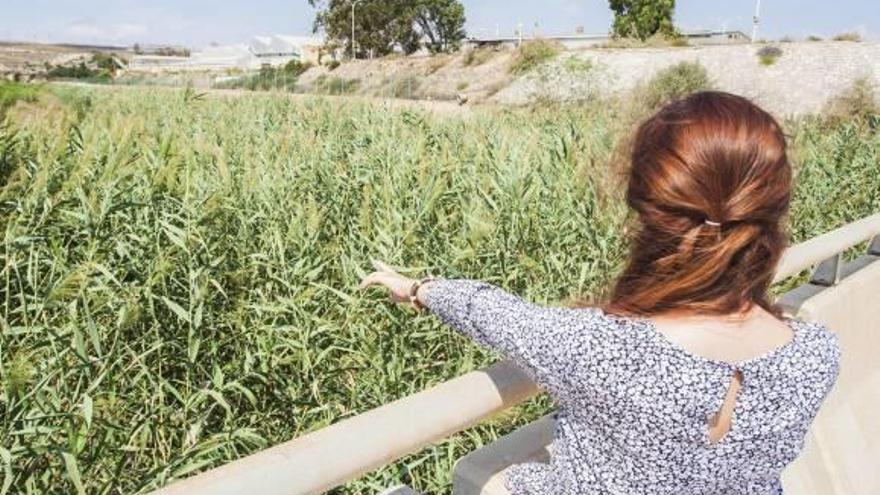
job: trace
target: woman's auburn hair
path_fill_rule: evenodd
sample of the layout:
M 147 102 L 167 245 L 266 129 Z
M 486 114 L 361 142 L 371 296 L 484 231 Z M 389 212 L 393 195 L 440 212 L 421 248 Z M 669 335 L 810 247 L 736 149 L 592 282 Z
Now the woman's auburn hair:
M 745 98 L 723 92 L 705 91 L 668 104 L 639 126 L 632 144 L 626 201 L 639 220 L 631 240 L 628 261 L 614 286 L 604 310 L 614 314 L 647 316 L 674 311 L 712 315 L 731 314 L 746 310 L 756 304 L 778 316 L 781 310 L 769 299 L 768 290 L 776 266 L 788 241 L 781 224 L 790 207 L 792 173 L 786 154 L 786 140 L 781 127 L 772 116 Z

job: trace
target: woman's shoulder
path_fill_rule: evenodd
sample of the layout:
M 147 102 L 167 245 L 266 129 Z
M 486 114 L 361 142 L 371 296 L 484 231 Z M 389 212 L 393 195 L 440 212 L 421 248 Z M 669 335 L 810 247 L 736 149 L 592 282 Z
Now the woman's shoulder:
M 802 339 L 810 344 L 814 349 L 832 354 L 839 355 L 840 349 L 839 336 L 831 327 L 822 322 L 805 320 L 797 317 L 787 316 L 783 319 L 795 328 Z
M 795 352 L 795 364 L 800 367 L 809 369 L 811 375 L 820 378 L 824 377 L 829 384 L 835 381 L 839 372 L 841 353 L 840 339 L 837 333 L 825 323 L 805 320 L 793 317 L 786 317 L 787 321 L 797 330 L 797 336 L 802 343 Z
M 610 313 L 600 306 L 588 305 L 590 306 L 580 306 L 568 307 L 565 311 L 574 319 L 598 333 L 604 334 L 608 334 L 616 340 L 639 339 L 646 335 L 643 329 L 644 320 L 640 318 L 621 315 Z

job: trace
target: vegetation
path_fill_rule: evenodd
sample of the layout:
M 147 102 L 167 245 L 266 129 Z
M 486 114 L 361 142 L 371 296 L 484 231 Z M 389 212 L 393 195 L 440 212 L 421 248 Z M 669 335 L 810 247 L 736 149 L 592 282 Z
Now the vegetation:
M 658 34 L 668 37 L 675 38 L 679 36 L 673 24 L 673 16 L 675 8 L 675 0 L 609 0 L 609 5 L 615 16 L 612 28 L 612 32 L 615 37 L 640 39 L 644 41 L 650 37 Z
M 834 120 L 860 119 L 861 120 L 880 119 L 880 103 L 877 98 L 874 86 L 871 80 L 867 78 L 859 78 L 845 91 L 830 101 L 825 111 L 825 115 Z M 875 124 L 880 123 L 880 120 L 876 120 Z
M 561 66 L 563 70 L 571 74 L 585 74 L 594 69 L 594 64 L 592 60 L 580 58 L 574 55 L 570 55 L 562 62 Z
M 190 57 L 191 53 L 190 49 L 182 47 L 167 46 L 163 46 L 155 49 L 152 53 L 156 55 L 162 56 L 177 57 Z
M 0 189 L 0 227 L 5 234 L 0 256 L 0 451 L 5 493 L 140 493 L 362 412 L 487 364 L 497 358 L 428 316 L 416 316 L 390 306 L 382 294 L 356 292 L 355 285 L 373 257 L 421 272 L 489 280 L 536 302 L 553 304 L 602 290 L 623 260 L 625 212 L 620 189 L 608 167 L 615 141 L 629 133 L 623 107 L 607 103 L 444 116 L 317 98 L 292 99 L 273 95 L 222 98 L 169 89 L 105 89 L 55 88 L 65 105 L 53 119 L 27 119 L 0 128 L 0 162 L 10 173 Z M 806 118 L 786 123 L 798 176 L 791 219 L 793 241 L 800 241 L 880 209 L 880 174 L 876 174 L 880 136 L 860 120 L 833 122 Z M 347 485 L 336 493 L 366 493 L 403 481 L 430 495 L 448 492 L 452 462 L 469 451 L 549 410 L 551 403 L 543 397 Z M 679 66 L 651 85 L 660 102 L 700 78 L 696 66 Z
M 413 75 L 409 75 L 404 77 L 398 78 L 393 77 L 385 80 L 378 96 L 397 98 L 416 99 L 421 97 L 421 79 Z
M 427 76 L 435 73 L 447 65 L 451 61 L 451 56 L 447 55 L 436 55 L 429 58 L 426 70 Z
M 454 0 L 420 0 L 415 9 L 415 22 L 422 37 L 426 39 L 425 46 L 432 53 L 450 52 L 458 49 L 461 42 L 465 37 L 464 25 L 466 21 L 464 7 L 460 1 Z
M 806 39 L 807 41 L 814 42 L 823 41 L 823 39 L 821 36 L 813 35 L 808 35 Z
M 478 66 L 483 64 L 489 60 L 493 56 L 495 49 L 491 47 L 481 47 L 467 50 L 462 61 L 463 65 L 467 67 L 474 66 Z
M 777 60 L 781 57 L 783 53 L 782 49 L 777 46 L 771 45 L 767 45 L 762 47 L 757 51 L 757 55 L 761 64 L 767 66 L 775 64 Z
M 293 60 L 280 67 L 263 66 L 258 73 L 246 75 L 236 79 L 227 80 L 214 85 L 218 88 L 225 89 L 271 90 L 278 90 L 295 91 L 297 87 L 297 83 L 300 76 L 311 67 L 311 64 L 302 62 Z
M 833 39 L 835 41 L 843 41 L 858 42 L 862 41 L 862 37 L 859 33 L 855 32 L 847 32 L 845 33 L 841 33 L 834 36 Z
M 712 88 L 712 83 L 705 68 L 699 62 L 681 62 L 659 71 L 650 81 L 636 88 L 632 96 L 631 108 L 641 107 L 640 113 L 650 112 L 669 102 L 679 99 L 691 93 Z
M 408 54 L 423 48 L 435 53 L 457 50 L 464 37 L 465 14 L 463 5 L 457 0 L 387 0 L 380 2 L 363 2 L 356 5 L 354 50 L 360 58 L 372 54 L 381 56 L 390 54 L 397 48 Z M 351 22 L 352 0 L 309 0 L 310 5 L 318 10 L 314 24 L 315 31 L 323 30 L 331 44 L 343 48 L 347 54 L 352 53 L 352 27 Z
M 598 48 L 613 49 L 653 48 L 685 47 L 690 45 L 687 38 L 683 36 L 670 36 L 658 33 L 643 40 L 636 38 L 627 38 L 615 37 L 598 45 Z
M 43 91 L 43 86 L 37 85 L 14 82 L 0 81 L 0 123 L 3 119 L 6 111 L 19 101 L 32 102 L 36 101 L 39 96 Z
M 91 82 L 107 82 L 114 77 L 123 62 L 113 54 L 98 52 L 94 52 L 89 60 L 81 60 L 77 63 L 54 66 L 46 65 L 46 76 L 50 79 L 72 79 L 83 80 Z
M 116 55 L 100 52 L 96 52 L 92 55 L 91 62 L 100 70 L 102 70 L 112 75 L 115 75 L 122 62 Z
M 561 49 L 558 43 L 541 39 L 526 42 L 516 49 L 509 66 L 509 73 L 516 75 L 521 75 L 529 72 L 557 56 L 560 53 Z
M 355 93 L 360 87 L 361 81 L 358 79 L 351 79 L 339 77 L 333 77 L 325 75 L 321 75 L 314 80 L 311 87 L 313 92 L 319 94 L 342 95 Z

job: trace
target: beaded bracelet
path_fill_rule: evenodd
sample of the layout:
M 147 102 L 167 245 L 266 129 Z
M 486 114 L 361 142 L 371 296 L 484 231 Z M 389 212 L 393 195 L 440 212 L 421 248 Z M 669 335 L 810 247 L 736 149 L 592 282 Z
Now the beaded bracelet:
M 417 310 L 422 311 L 427 308 L 418 300 L 417 295 L 418 289 L 425 283 L 436 280 L 436 278 L 431 276 L 414 281 L 410 288 L 409 295 L 409 301 Z

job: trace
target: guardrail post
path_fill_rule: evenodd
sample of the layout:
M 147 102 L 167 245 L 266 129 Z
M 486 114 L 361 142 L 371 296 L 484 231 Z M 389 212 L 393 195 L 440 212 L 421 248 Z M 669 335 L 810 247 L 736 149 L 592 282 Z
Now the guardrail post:
M 841 258 L 841 254 L 839 253 L 822 261 L 815 269 L 810 281 L 812 284 L 824 286 L 834 286 L 840 281 Z
M 867 255 L 880 256 L 880 235 L 876 235 L 872 240 L 868 247 L 867 251 Z

